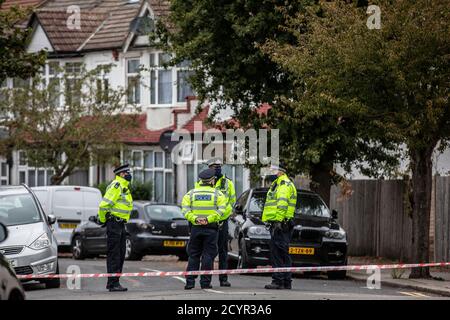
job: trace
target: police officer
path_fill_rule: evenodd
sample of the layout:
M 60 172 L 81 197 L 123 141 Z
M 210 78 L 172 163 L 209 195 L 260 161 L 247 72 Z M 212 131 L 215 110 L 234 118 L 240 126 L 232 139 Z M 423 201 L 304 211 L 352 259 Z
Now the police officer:
M 228 267 L 228 220 L 232 212 L 232 208 L 236 201 L 236 197 L 235 188 L 233 182 L 222 173 L 222 160 L 219 158 L 209 159 L 207 163 L 209 167 L 215 171 L 215 179 L 216 177 L 215 187 L 223 193 L 227 199 L 227 204 L 224 215 L 223 215 L 219 224 L 218 245 L 219 267 L 220 270 L 226 270 Z M 220 287 L 230 287 L 231 285 L 228 281 L 228 275 L 222 273 L 219 277 Z M 199 182 L 195 185 L 199 187 Z
M 294 225 L 293 221 L 297 198 L 297 192 L 293 183 L 286 174 L 286 170 L 282 167 L 273 165 L 269 168 L 273 173 L 266 178 L 273 181 L 267 194 L 262 217 L 262 221 L 269 224 L 271 233 L 270 247 L 272 267 L 276 268 L 283 267 L 292 267 L 292 261 L 288 251 Z M 282 273 L 278 272 L 272 274 L 272 283 L 265 286 L 266 289 L 291 289 L 292 276 L 291 273 Z
M 216 178 L 214 169 L 207 169 L 199 173 L 200 183 L 196 188 L 191 190 L 183 197 L 182 204 L 182 209 L 185 216 L 191 225 L 191 233 L 188 248 L 188 253 L 189 257 L 187 271 L 194 271 L 199 270 L 201 260 L 201 270 L 213 270 L 213 263 L 218 250 L 217 246 L 218 236 L 218 226 L 225 213 L 227 200 L 220 190 L 214 188 Z M 210 275 L 202 275 L 200 279 L 200 284 L 202 289 L 212 288 Z M 186 276 L 186 281 L 185 290 L 194 289 L 196 276 Z
M 121 273 L 125 259 L 126 239 L 125 223 L 129 220 L 131 211 L 133 207 L 133 202 L 129 186 L 132 177 L 128 163 L 117 167 L 114 171 L 116 177 L 107 188 L 104 196 L 99 206 L 98 219 L 100 223 L 106 224 L 107 232 L 107 273 Z M 109 277 L 106 288 L 111 292 L 127 291 L 127 288 L 122 287 L 119 282 L 119 277 Z

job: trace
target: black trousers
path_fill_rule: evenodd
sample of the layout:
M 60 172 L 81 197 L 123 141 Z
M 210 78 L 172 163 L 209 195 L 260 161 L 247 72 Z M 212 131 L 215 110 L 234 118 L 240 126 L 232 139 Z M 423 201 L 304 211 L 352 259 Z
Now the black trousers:
M 221 270 L 226 270 L 228 267 L 227 259 L 228 259 L 228 220 L 226 220 L 223 224 L 218 233 L 218 247 L 219 269 Z M 227 281 L 228 279 L 228 275 L 224 274 L 220 274 L 222 275 L 219 275 L 219 280 L 220 282 Z
M 292 267 L 292 260 L 289 254 L 289 245 L 291 240 L 293 228 L 289 228 L 288 230 L 276 229 L 271 232 L 270 248 L 271 258 L 271 263 L 273 268 Z M 292 280 L 292 273 L 288 272 L 277 272 L 272 274 L 272 282 L 279 285 L 290 284 Z
M 107 273 L 121 273 L 122 271 L 125 258 L 126 240 L 125 224 L 121 222 L 117 222 L 115 219 L 111 219 L 106 222 L 107 234 Z M 108 277 L 108 286 L 113 286 L 119 284 L 119 277 Z
M 218 244 L 218 230 L 216 229 L 199 226 L 192 226 L 190 238 L 187 249 L 189 257 L 187 271 L 208 270 L 213 270 L 214 267 L 213 263 L 218 251 L 217 242 Z M 201 286 L 210 285 L 212 276 L 208 275 L 202 275 L 200 278 L 200 282 Z M 186 276 L 186 281 L 189 285 L 195 283 L 196 276 Z

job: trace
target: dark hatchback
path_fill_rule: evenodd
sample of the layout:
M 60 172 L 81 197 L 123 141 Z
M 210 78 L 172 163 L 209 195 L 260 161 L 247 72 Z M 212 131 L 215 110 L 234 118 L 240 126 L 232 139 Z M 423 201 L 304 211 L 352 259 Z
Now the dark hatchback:
M 133 208 L 130 219 L 126 225 L 127 236 L 126 243 L 126 260 L 140 260 L 145 255 L 167 255 L 172 254 L 178 256 L 180 260 L 187 260 L 186 246 L 189 239 L 189 226 L 188 222 L 184 217 L 179 206 L 171 204 L 154 203 L 146 201 L 134 201 Z M 76 228 L 72 235 L 72 251 L 74 259 L 82 259 L 106 254 L 106 227 L 102 227 L 96 224 L 91 217 L 90 220 L 83 223 Z
M 331 212 L 317 193 L 304 190 L 298 190 L 297 206 L 294 220 L 295 222 L 294 230 L 289 250 L 294 266 L 314 266 L 347 265 L 347 237 L 345 232 L 338 223 L 336 211 Z M 241 195 L 234 206 L 233 214 L 229 221 L 229 253 L 230 265 L 239 268 L 250 268 L 270 264 L 270 253 L 269 246 L 270 234 L 261 219 L 263 209 L 268 188 L 256 188 L 248 190 Z M 346 275 L 345 271 L 328 272 L 329 279 L 343 279 Z

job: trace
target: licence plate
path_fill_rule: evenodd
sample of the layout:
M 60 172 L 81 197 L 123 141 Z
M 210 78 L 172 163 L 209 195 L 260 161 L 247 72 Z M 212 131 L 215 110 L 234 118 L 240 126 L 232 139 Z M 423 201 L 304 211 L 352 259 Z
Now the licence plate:
M 75 229 L 77 226 L 77 224 L 75 223 L 59 223 L 59 227 L 62 229 Z
M 314 248 L 298 247 L 290 247 L 289 250 L 289 254 L 309 255 L 314 255 L 315 251 L 315 249 Z
M 163 246 L 168 247 L 184 247 L 185 245 L 185 241 L 164 241 L 163 244 Z
M 13 260 L 8 260 L 9 263 L 12 268 L 17 267 L 17 260 L 11 259 Z

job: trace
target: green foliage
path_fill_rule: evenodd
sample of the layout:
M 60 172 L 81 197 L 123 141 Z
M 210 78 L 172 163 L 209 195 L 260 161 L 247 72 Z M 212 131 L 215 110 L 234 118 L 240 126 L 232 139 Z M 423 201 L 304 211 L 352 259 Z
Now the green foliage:
M 277 27 L 284 22 L 284 13 L 277 8 L 282 7 L 289 13 L 297 12 L 304 4 L 314 1 L 257 0 L 233 0 L 219 1 L 197 0 L 172 0 L 168 21 L 164 20 L 157 24 L 157 32 L 151 35 L 151 39 L 166 50 L 175 54 L 174 63 L 184 60 L 191 61 L 194 74 L 190 79 L 200 99 L 216 102 L 216 105 L 233 107 L 240 116 L 241 123 L 247 123 L 251 122 L 249 111 L 258 103 L 267 102 L 273 102 L 276 95 L 289 89 L 289 81 L 286 75 L 277 64 L 270 60 L 268 56 L 259 50 L 258 45 L 263 43 L 269 37 L 283 42 L 293 40 L 292 35 Z
M 108 187 L 109 183 L 105 182 L 102 182 L 94 186 L 95 188 L 99 189 L 103 197 L 105 195 L 107 187 Z
M 136 181 L 132 181 L 130 185 L 130 189 L 134 200 L 151 200 L 152 194 L 152 183 L 150 182 L 146 182 L 144 183 Z
M 20 27 L 20 23 L 24 21 L 31 12 L 15 6 L 7 10 L 1 9 L 4 0 L 0 0 L 0 84 L 8 77 L 12 77 L 27 78 L 34 75 L 44 65 L 46 57 L 46 53 L 42 51 L 35 53 L 27 53 L 26 48 L 27 40 L 30 34 L 31 29 L 24 28 Z
M 132 194 L 133 200 L 150 200 L 152 196 L 152 183 L 150 182 L 146 182 L 144 183 L 136 181 L 132 181 L 130 185 L 130 190 Z M 94 186 L 97 188 L 101 191 L 103 197 L 103 195 L 104 195 L 109 184 L 109 183 L 104 182 Z
M 77 168 L 86 168 L 92 163 L 109 163 L 117 161 L 117 156 L 120 150 L 123 133 L 132 134 L 136 123 L 135 114 L 121 115 L 128 107 L 124 101 L 127 94 L 126 90 L 122 88 L 113 89 L 102 81 L 102 75 L 108 73 L 112 65 L 103 65 L 91 70 L 87 70 L 82 66 L 80 73 L 75 74 L 57 68 L 61 76 L 61 81 L 52 81 L 47 84 L 44 78 L 39 74 L 34 77 L 32 82 L 23 87 L 3 90 L 2 94 L 7 98 L 0 100 L 0 113 L 12 116 L 0 118 L 0 126 L 8 130 L 9 136 L 5 139 L 0 140 L 0 149 L 7 150 L 8 146 L 13 146 L 17 149 L 26 151 L 27 157 L 30 164 L 39 167 L 52 167 L 55 173 L 52 177 L 52 184 L 59 184 Z

